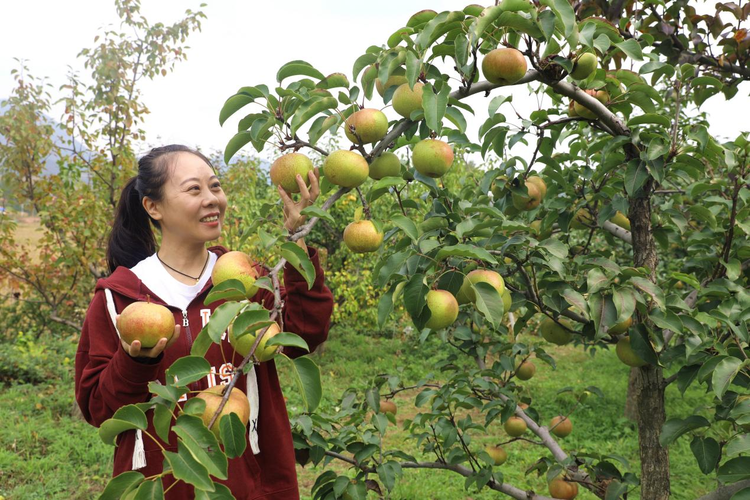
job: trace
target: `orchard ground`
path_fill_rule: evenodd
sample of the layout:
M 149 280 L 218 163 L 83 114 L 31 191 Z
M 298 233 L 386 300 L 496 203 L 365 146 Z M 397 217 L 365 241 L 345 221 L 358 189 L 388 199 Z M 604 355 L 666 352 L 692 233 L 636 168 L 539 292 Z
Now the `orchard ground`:
M 3 339 L 0 343 L 0 368 L 12 359 L 26 367 L 12 374 L 4 373 L 5 381 L 0 390 L 0 474 L 0 495 L 8 499 L 90 499 L 103 489 L 110 477 L 113 449 L 101 442 L 95 429 L 75 415 L 73 393 L 73 362 L 78 336 L 36 339 L 26 333 L 12 344 Z M 558 393 L 564 387 L 580 389 L 591 384 L 603 390 L 604 398 L 593 396 L 571 416 L 574 432 L 562 441 L 563 449 L 617 454 L 628 460 L 631 471 L 639 472 L 637 433 L 634 425 L 623 417 L 628 370 L 616 357 L 613 349 L 590 356 L 579 348 L 547 346 L 557 359 L 557 371 L 536 358 L 537 373 L 525 385 L 545 423 L 553 416 L 570 410 L 575 403 L 570 392 Z M 334 326 L 323 352 L 314 356 L 321 369 L 324 392 L 320 412 L 332 411 L 342 391 L 350 387 L 364 389 L 377 374 L 397 371 L 405 383 L 412 384 L 431 371 L 446 349 L 453 349 L 433 336 L 421 347 L 414 334 L 402 333 L 409 323 L 405 322 L 388 332 L 358 331 L 341 325 Z M 443 500 L 504 498 L 498 493 L 490 491 L 464 491 L 462 478 L 453 472 L 405 470 L 404 480 L 398 482 L 392 499 L 428 499 Z M 670 448 L 673 498 L 694 498 L 715 488 L 714 482 L 699 472 L 685 436 Z M 534 474 L 525 477 L 525 470 L 548 451 L 525 442 L 517 441 L 505 446 L 509 459 L 500 469 L 508 482 L 547 494 L 546 484 Z M 400 426 L 419 410 L 413 406 L 414 391 L 404 391 L 398 397 L 398 428 L 389 425 L 386 443 L 419 455 L 417 446 Z M 666 392 L 672 417 L 692 414 L 693 408 L 709 403 L 709 398 L 694 384 L 683 398 L 672 384 Z M 476 450 L 508 439 L 497 420 L 491 426 L 489 434 L 473 441 L 471 447 Z M 282 362 L 280 369 L 290 411 L 300 412 L 300 398 Z M 309 466 L 298 468 L 302 498 L 310 498 L 310 489 L 320 469 Z M 582 489 L 579 499 L 594 499 L 593 495 Z M 346 472 L 345 464 L 333 462 L 337 471 Z M 526 337 L 525 342 L 545 342 L 537 337 Z

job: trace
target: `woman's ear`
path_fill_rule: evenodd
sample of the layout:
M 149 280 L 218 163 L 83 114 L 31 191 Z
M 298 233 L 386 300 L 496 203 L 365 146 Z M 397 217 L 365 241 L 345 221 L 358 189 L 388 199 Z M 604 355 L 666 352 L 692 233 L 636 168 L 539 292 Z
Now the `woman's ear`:
M 156 221 L 161 220 L 162 216 L 161 214 L 159 205 L 148 197 L 143 197 L 142 202 L 143 207 L 152 219 Z

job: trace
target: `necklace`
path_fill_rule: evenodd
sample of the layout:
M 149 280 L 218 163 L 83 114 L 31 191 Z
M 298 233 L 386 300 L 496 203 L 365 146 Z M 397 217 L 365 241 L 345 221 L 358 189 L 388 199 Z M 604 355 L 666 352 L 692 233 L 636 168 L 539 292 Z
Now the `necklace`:
M 210 256 L 210 252 L 207 252 L 207 258 L 201 271 L 198 277 L 194 277 L 180 271 L 170 266 L 162 260 L 159 256 L 157 251 L 157 259 L 165 266 L 171 270 L 179 274 L 192 279 L 196 280 L 196 285 L 199 281 L 207 265 Z

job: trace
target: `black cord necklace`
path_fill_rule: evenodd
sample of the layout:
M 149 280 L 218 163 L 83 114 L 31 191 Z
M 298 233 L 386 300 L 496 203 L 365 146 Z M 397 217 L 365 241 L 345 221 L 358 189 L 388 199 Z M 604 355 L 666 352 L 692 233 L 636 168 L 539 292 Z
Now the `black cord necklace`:
M 198 277 L 193 277 L 174 268 L 165 263 L 159 256 L 157 251 L 157 259 L 165 266 L 171 270 L 179 274 L 192 279 L 196 280 L 196 284 L 199 282 L 202 275 L 205 270 L 210 257 L 210 252 L 207 252 L 207 258 L 201 271 Z

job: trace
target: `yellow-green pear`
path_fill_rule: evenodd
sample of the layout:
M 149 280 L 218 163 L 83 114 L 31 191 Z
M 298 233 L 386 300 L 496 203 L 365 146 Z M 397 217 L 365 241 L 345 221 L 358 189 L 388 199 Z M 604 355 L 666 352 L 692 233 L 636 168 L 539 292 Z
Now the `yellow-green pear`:
M 463 304 L 476 301 L 476 292 L 471 285 L 481 282 L 487 283 L 494 287 L 501 296 L 506 290 L 504 281 L 501 275 L 495 271 L 483 269 L 479 269 L 471 271 L 467 274 L 456 296 L 458 303 Z
M 175 319 L 173 313 L 166 307 L 159 304 L 151 303 L 149 296 L 147 301 L 134 302 L 125 307 L 117 319 L 117 328 L 122 339 L 130 345 L 137 339 L 143 348 L 153 348 L 163 338 L 171 339 L 175 330 Z
M 306 155 L 299 153 L 288 153 L 276 159 L 270 168 L 270 174 L 271 180 L 274 185 L 280 185 L 289 193 L 299 193 L 300 191 L 296 178 L 297 174 L 301 175 L 306 185 L 309 185 L 309 178 L 308 173 L 314 169 L 313 163 Z
M 558 478 L 554 478 L 548 485 L 550 497 L 551 496 L 556 499 L 563 500 L 574 500 L 578 493 L 578 487 L 577 483 L 565 481 L 564 479 Z
M 512 305 L 512 297 L 508 289 L 506 288 L 503 293 L 502 296 L 502 300 L 504 308 L 504 314 L 507 315 L 510 311 L 510 309 Z
M 485 78 L 492 83 L 499 84 L 512 84 L 523 78 L 527 70 L 527 64 L 525 58 L 521 52 L 514 48 L 500 48 L 492 51 L 485 56 L 482 62 L 482 72 Z
M 277 351 L 279 346 L 273 345 L 268 347 L 267 342 L 281 331 L 278 324 L 274 323 L 268 327 L 260 341 L 254 355 L 258 361 L 263 362 L 267 361 L 273 358 Z M 229 329 L 229 340 L 236 352 L 244 358 L 250 351 L 257 338 L 258 333 L 264 329 L 262 328 L 257 332 L 244 335 L 238 338 L 239 332 L 235 332 L 232 324 Z
M 359 144 L 358 135 L 361 140 L 362 144 L 370 144 L 381 140 L 387 134 L 388 128 L 388 120 L 384 113 L 376 109 L 362 109 L 352 114 L 346 119 L 344 129 L 346 137 L 355 144 Z
M 546 197 L 547 191 L 547 186 L 545 182 L 541 177 L 535 176 L 529 176 L 526 180 L 527 185 L 529 183 L 536 185 L 539 189 L 540 193 L 542 199 Z
M 518 210 L 527 211 L 532 210 L 538 207 L 543 197 L 537 184 L 526 181 L 525 186 L 526 186 L 527 194 L 522 194 L 515 192 L 512 193 L 512 198 L 513 206 Z
M 369 176 L 373 179 L 378 180 L 387 177 L 398 177 L 401 173 L 401 162 L 398 156 L 391 152 L 383 152 L 370 163 L 369 170 Z
M 326 178 L 333 184 L 344 187 L 353 188 L 362 184 L 367 180 L 369 173 L 369 166 L 366 159 L 358 153 L 350 150 L 338 150 L 329 154 L 326 158 L 323 167 L 323 171 Z
M 557 320 L 566 327 L 562 326 L 550 318 L 545 318 L 540 325 L 540 331 L 543 338 L 549 342 L 558 345 L 564 345 L 568 343 L 572 340 L 572 335 L 565 327 L 571 328 L 570 324 L 567 320 L 560 318 Z
M 590 226 L 594 226 L 596 222 L 588 209 L 584 207 L 578 209 L 570 223 L 570 229 L 590 229 Z
M 572 423 L 570 419 L 564 416 L 557 416 L 552 418 L 549 424 L 549 428 L 551 433 L 556 436 L 562 438 L 566 437 L 572 433 L 573 427 Z
M 381 400 L 379 405 L 381 413 L 390 413 L 396 416 L 397 412 L 397 406 L 394 401 L 388 400 Z
M 406 118 L 409 118 L 412 112 L 422 108 L 422 97 L 424 84 L 420 82 L 416 82 L 412 90 L 410 89 L 408 83 L 401 84 L 394 93 L 392 101 L 394 110 L 400 115 Z
M 484 450 L 492 459 L 495 466 L 499 466 L 505 463 L 507 459 L 507 453 L 502 447 L 498 446 L 489 446 Z
M 436 330 L 442 329 L 447 327 L 454 323 L 457 318 L 459 310 L 459 306 L 454 296 L 449 292 L 445 290 L 431 290 L 427 293 L 426 300 L 426 304 L 431 313 L 430 317 L 426 324 L 427 327 Z
M 631 224 L 629 218 L 625 216 L 621 211 L 617 211 L 615 215 L 611 219 L 610 217 L 610 222 L 619 226 L 629 231 L 631 230 Z
M 511 416 L 504 424 L 504 428 L 507 434 L 512 437 L 518 437 L 524 434 L 527 429 L 527 425 L 525 421 L 519 417 L 515 416 Z
M 405 73 L 405 69 L 401 67 L 398 67 L 391 73 L 385 83 L 386 84 L 382 84 L 379 79 L 375 79 L 375 86 L 378 93 L 383 97 L 388 89 L 394 86 L 397 87 L 408 82 Z
M 344 242 L 350 250 L 356 253 L 366 253 L 376 251 L 382 243 L 384 235 L 376 227 L 371 220 L 363 220 L 350 223 L 345 229 L 343 235 Z
M 596 114 L 590 110 L 585 106 L 575 101 L 574 108 L 578 116 L 592 120 L 597 118 Z M 602 104 L 606 105 L 609 100 L 609 94 L 604 90 L 586 90 L 585 92 L 599 100 Z
M 536 371 L 536 366 L 532 362 L 528 361 L 524 361 L 517 367 L 515 373 L 517 378 L 523 381 L 531 379 L 534 375 Z
M 235 413 L 246 427 L 248 425 L 250 413 L 250 406 L 246 395 L 239 389 L 234 387 L 231 392 L 228 399 L 219 416 L 210 429 L 221 443 L 220 430 L 220 423 L 223 418 L 231 413 Z M 201 392 L 194 396 L 205 401 L 205 407 L 201 417 L 205 425 L 209 425 L 222 400 L 226 385 L 216 385 Z
M 238 251 L 230 251 L 220 256 L 214 265 L 211 277 L 212 285 L 215 286 L 229 279 L 235 279 L 241 281 L 244 286 L 247 298 L 253 297 L 259 288 L 254 284 L 258 277 L 258 273 L 250 257 L 245 253 Z
M 631 317 L 624 321 L 613 326 L 609 328 L 608 333 L 612 335 L 618 335 L 624 333 L 631 327 L 633 322 L 633 318 Z
M 625 364 L 632 367 L 640 367 L 644 366 L 648 363 L 640 358 L 631 347 L 630 337 L 624 337 L 619 340 L 616 346 L 616 356 Z
M 587 52 L 579 56 L 575 62 L 572 72 L 570 73 L 573 78 L 577 80 L 582 80 L 587 78 L 597 69 L 597 59 L 595 55 Z
M 414 146 L 412 157 L 412 163 L 415 169 L 422 174 L 432 178 L 438 178 L 445 174 L 453 164 L 454 154 L 452 147 L 447 143 L 443 141 L 435 139 L 424 139 Z

